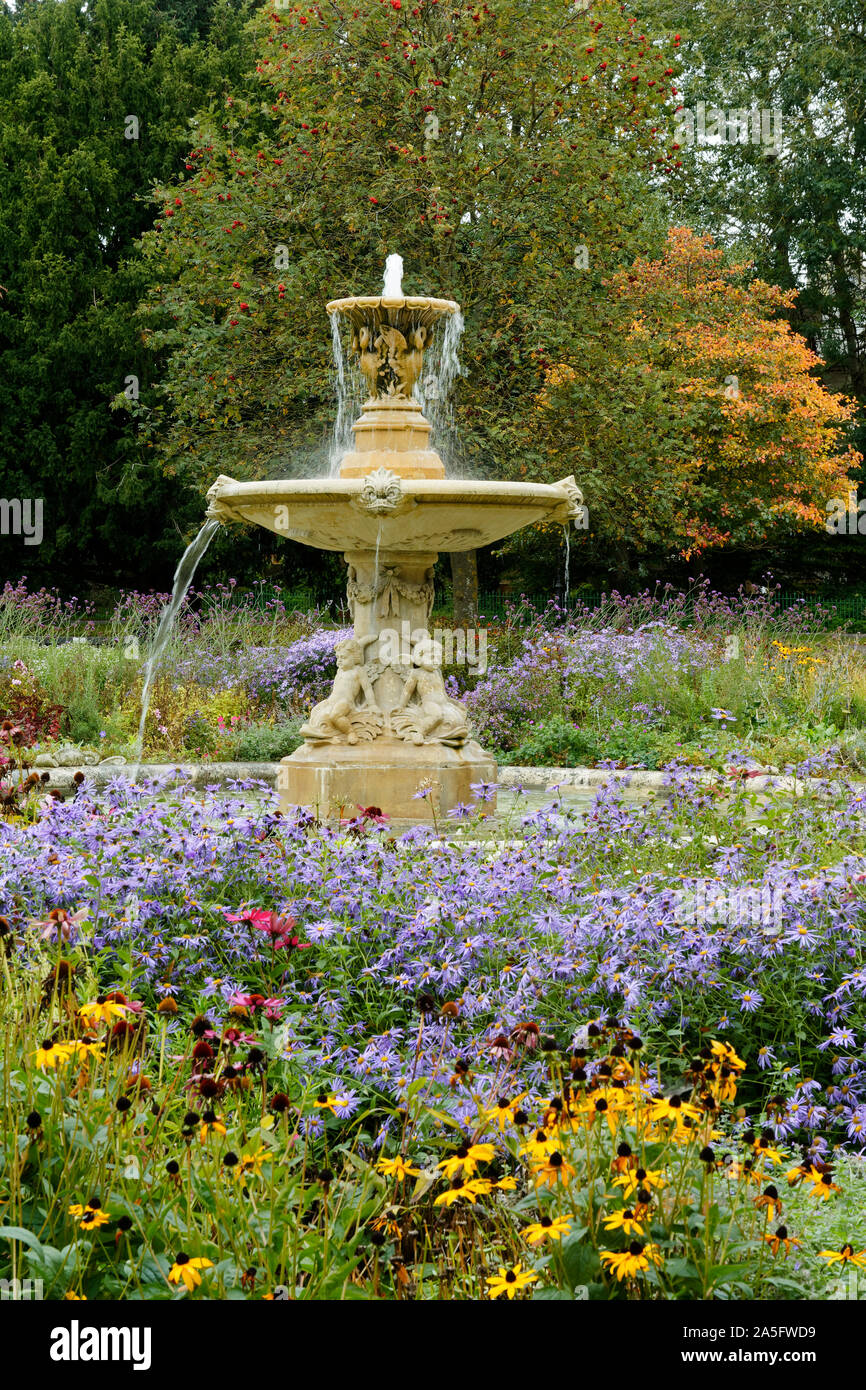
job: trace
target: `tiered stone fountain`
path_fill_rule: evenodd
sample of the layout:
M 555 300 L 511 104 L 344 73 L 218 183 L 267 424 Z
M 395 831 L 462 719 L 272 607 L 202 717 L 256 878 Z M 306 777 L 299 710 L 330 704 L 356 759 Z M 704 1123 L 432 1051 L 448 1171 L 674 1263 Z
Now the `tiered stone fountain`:
M 438 813 L 475 800 L 471 784 L 496 781 L 496 762 L 471 738 L 464 707 L 446 693 L 441 670 L 442 650 L 430 635 L 434 566 L 439 552 L 465 551 L 490 544 L 533 522 L 545 520 L 567 524 L 584 513 L 582 496 L 572 476 L 554 485 L 448 479 L 440 455 L 430 446 L 430 428 L 413 390 L 438 321 L 459 311 L 454 301 L 405 296 L 387 277 L 383 296 L 343 298 L 326 306 L 350 320 L 353 346 L 370 393 L 353 428 L 355 447 L 343 456 L 337 478 L 240 482 L 221 475 L 209 491 L 208 516 L 223 522 L 249 522 L 313 547 L 341 552 L 348 567 L 347 593 L 355 635 L 337 646 L 338 671 L 329 697 L 313 708 L 302 731 L 305 744 L 281 763 L 281 806 L 312 806 L 320 816 L 356 815 L 356 807 L 375 805 L 394 820 L 430 821 L 430 810 L 418 794 L 426 790 Z M 496 801 L 484 800 L 477 809 L 489 815 Z

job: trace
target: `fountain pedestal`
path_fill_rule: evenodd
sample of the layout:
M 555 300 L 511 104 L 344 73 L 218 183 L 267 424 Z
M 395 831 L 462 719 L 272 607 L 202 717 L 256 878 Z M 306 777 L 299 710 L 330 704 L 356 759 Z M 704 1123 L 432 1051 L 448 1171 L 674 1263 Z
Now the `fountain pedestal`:
M 370 743 L 328 749 L 326 754 L 308 743 L 282 761 L 278 778 L 282 809 L 305 805 L 321 817 L 338 816 L 355 818 L 359 807 L 377 806 L 393 820 L 432 823 L 434 813 L 439 820 L 458 804 L 473 805 L 477 800 L 471 784 L 496 781 L 496 762 L 473 740 L 458 748 L 429 744 L 416 746 L 385 735 Z M 485 815 L 495 810 L 495 801 L 479 802 L 477 809 Z M 423 798 L 418 794 L 427 788 L 429 794 Z
M 320 816 L 355 816 L 358 807 L 377 806 L 393 819 L 419 821 L 441 816 L 459 803 L 470 804 L 476 800 L 471 784 L 496 781 L 496 762 L 471 739 L 463 706 L 447 694 L 441 672 L 442 652 L 429 633 L 436 553 L 384 550 L 359 550 L 343 554 L 348 570 L 347 596 L 355 635 L 338 646 L 338 675 L 330 696 L 314 708 L 303 730 L 305 745 L 282 761 L 278 782 L 283 806 L 312 806 Z M 402 495 L 393 475 L 380 471 L 372 477 L 379 482 L 380 493 L 368 497 L 368 506 L 395 511 Z M 479 803 L 485 813 L 495 808 L 494 801 Z

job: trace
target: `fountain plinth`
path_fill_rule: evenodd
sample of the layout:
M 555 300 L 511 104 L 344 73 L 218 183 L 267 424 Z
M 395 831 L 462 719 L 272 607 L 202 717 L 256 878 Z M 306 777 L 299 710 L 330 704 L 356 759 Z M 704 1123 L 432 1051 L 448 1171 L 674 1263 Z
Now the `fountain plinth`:
M 494 542 L 535 521 L 557 521 L 566 526 L 582 512 L 582 496 L 572 477 L 554 485 L 450 480 L 429 439 L 430 427 L 413 392 L 437 321 L 460 308 L 454 301 L 401 296 L 398 271 L 389 257 L 385 296 L 341 299 L 327 304 L 329 314 L 342 313 L 352 325 L 352 343 L 370 392 L 354 429 L 355 447 L 343 457 L 337 478 L 240 483 L 220 476 L 209 491 L 208 515 L 222 522 L 246 521 L 317 548 L 342 552 L 348 568 L 347 596 L 355 635 L 337 645 L 338 672 L 329 696 L 312 709 L 302 730 L 304 745 L 282 762 L 280 773 L 281 806 L 311 806 L 321 815 L 355 815 L 356 807 L 377 806 L 396 821 L 430 821 L 430 801 L 438 815 L 476 800 L 471 784 L 496 781 L 496 762 L 472 739 L 464 706 L 447 692 L 442 673 L 442 647 L 430 635 L 434 567 L 440 551 L 465 551 Z M 492 800 L 477 804 L 484 815 L 496 809 Z

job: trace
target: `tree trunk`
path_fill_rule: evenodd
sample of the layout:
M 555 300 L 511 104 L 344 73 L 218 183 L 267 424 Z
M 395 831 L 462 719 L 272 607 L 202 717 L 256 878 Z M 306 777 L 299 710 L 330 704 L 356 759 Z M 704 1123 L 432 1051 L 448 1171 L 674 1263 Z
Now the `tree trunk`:
M 453 596 L 453 620 L 455 627 L 462 627 L 466 628 L 474 626 L 478 608 L 478 587 L 477 552 L 473 551 L 451 552 L 450 556 Z

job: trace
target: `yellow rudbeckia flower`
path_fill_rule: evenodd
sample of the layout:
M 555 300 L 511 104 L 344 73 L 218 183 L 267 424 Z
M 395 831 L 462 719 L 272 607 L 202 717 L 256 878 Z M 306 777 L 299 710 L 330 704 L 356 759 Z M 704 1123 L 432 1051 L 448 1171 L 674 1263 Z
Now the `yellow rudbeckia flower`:
M 561 1240 L 571 1232 L 571 1223 L 568 1218 L 561 1216 L 554 1217 L 544 1216 L 537 1222 L 531 1223 L 522 1230 L 523 1238 L 531 1245 L 537 1245 L 550 1241 Z
M 176 1284 L 182 1282 L 190 1293 L 202 1282 L 200 1270 L 213 1267 L 213 1262 L 203 1257 L 190 1258 L 187 1254 L 180 1252 L 176 1257 L 168 1275 L 169 1282 Z
M 498 1275 L 486 1279 L 491 1299 L 498 1298 L 504 1294 L 510 1301 L 524 1288 L 537 1281 L 539 1276 L 533 1271 L 522 1269 L 521 1264 L 517 1263 L 514 1267 L 508 1270 L 501 1266 Z
M 399 1155 L 394 1158 L 381 1157 L 377 1164 L 377 1169 L 386 1176 L 401 1179 L 411 1176 L 420 1176 L 421 1170 L 412 1166 L 404 1156 Z

